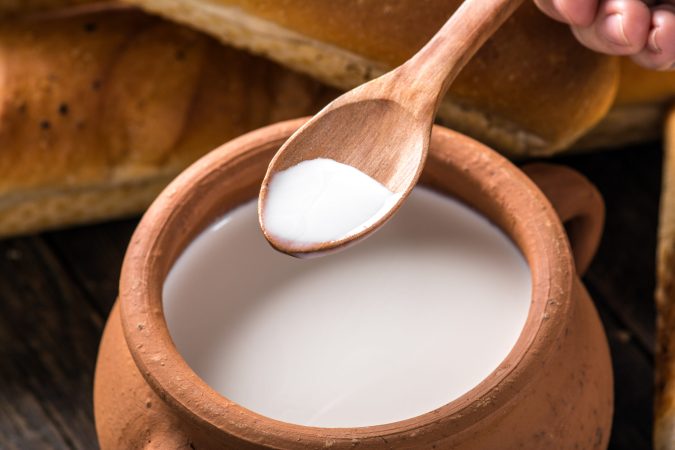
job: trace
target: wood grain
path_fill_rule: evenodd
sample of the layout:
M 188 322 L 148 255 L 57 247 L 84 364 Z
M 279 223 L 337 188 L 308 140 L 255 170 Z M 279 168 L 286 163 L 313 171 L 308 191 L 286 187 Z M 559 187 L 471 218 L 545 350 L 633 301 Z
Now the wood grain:
M 671 108 L 666 121 L 663 172 L 663 186 L 661 202 L 657 249 L 657 286 L 656 295 L 657 321 L 655 409 L 654 444 L 657 450 L 675 450 L 675 108 Z
M 643 352 L 641 347 L 636 341 L 633 331 L 619 320 L 614 311 L 608 307 L 603 296 L 596 289 L 591 289 L 591 294 L 594 298 L 605 327 L 612 355 L 615 380 L 615 411 L 609 445 L 609 450 L 642 450 L 651 448 L 652 400 L 652 392 L 653 366 L 651 357 Z
M 60 260 L 67 274 L 82 290 L 98 313 L 103 317 L 107 317 L 117 295 L 120 269 L 122 260 L 130 237 L 136 224 L 136 220 L 125 220 L 85 227 L 78 227 L 54 233 L 49 233 L 44 235 L 46 241 Z
M 0 424 L 0 435 L 10 448 L 60 448 L 89 449 L 96 446 L 96 438 L 91 425 L 92 420 L 91 391 L 94 362 L 103 319 L 85 300 L 79 288 L 69 279 L 53 253 L 42 238 L 26 238 L 3 243 L 0 247 L 0 272 L 7 275 L 0 277 L 0 291 L 3 297 L 0 306 L 0 375 L 2 383 L 0 408 L 7 419 Z

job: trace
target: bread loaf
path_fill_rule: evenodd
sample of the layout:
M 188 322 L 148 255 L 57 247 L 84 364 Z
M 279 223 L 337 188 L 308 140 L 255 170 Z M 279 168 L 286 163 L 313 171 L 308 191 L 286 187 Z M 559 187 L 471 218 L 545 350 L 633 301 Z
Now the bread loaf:
M 0 0 L 0 17 L 5 16 L 14 16 L 32 12 L 44 12 L 56 9 L 60 9 L 66 6 L 81 4 L 88 4 L 93 5 L 97 3 L 100 4 L 104 2 L 97 2 L 94 0 Z M 109 0 L 107 3 L 111 3 Z
M 636 65 L 628 58 L 622 58 L 620 64 L 620 82 L 614 104 L 605 118 L 585 136 L 573 146 L 577 148 L 584 148 L 615 147 L 660 139 L 663 134 L 663 125 L 669 106 L 675 99 L 675 72 L 659 72 L 646 70 Z
M 205 152 L 246 131 L 275 121 L 313 113 L 337 92 L 266 60 L 220 45 L 203 34 L 139 13 L 100 2 L 84 4 L 15 17 L 0 22 L 0 236 L 139 213 L 174 175 Z M 440 112 L 447 122 L 515 156 L 549 153 L 565 145 L 594 123 L 613 100 L 619 73 L 615 60 L 586 52 L 570 38 L 566 30 L 545 19 L 531 7 L 524 7 L 467 68 Z M 271 56 L 341 86 L 351 86 L 406 58 L 440 25 L 452 8 L 435 0 L 419 10 L 412 1 L 367 2 L 342 0 L 333 6 L 325 30 L 312 22 L 333 3 L 292 0 L 231 4 L 226 15 L 239 14 L 238 20 L 222 19 L 222 4 L 209 6 L 202 0 L 179 5 L 176 0 L 158 0 L 147 6 L 196 24 L 210 24 L 225 35 L 220 38 Z M 589 142 L 617 144 L 632 128 L 626 124 L 647 123 L 656 128 L 674 76 L 659 75 L 650 96 L 621 88 L 618 104 L 607 118 L 623 117 L 624 121 L 606 120 Z M 534 58 L 529 49 L 534 32 L 543 33 L 561 45 Z M 638 85 L 643 74 L 628 66 L 626 79 Z M 635 121 L 637 107 L 649 111 L 651 121 Z M 546 40 L 534 39 L 537 52 L 546 52 Z M 10 11 L 8 0 L 0 0 L 0 10 Z M 635 139 L 646 137 L 644 130 L 637 130 Z M 277 7 L 285 7 L 286 17 Z
M 611 105 L 618 81 L 618 65 L 615 59 L 590 52 L 577 43 L 566 27 L 547 18 L 530 2 L 526 2 L 516 13 L 477 54 L 454 83 L 439 111 L 440 120 L 452 128 L 471 135 L 509 155 L 545 155 L 569 146 L 603 117 Z M 264 55 L 334 86 L 345 89 L 353 87 L 404 61 L 425 43 L 459 5 L 462 0 L 390 0 L 386 2 L 345 0 L 127 0 L 149 10 L 208 32 L 226 43 Z
M 333 93 L 318 83 L 269 62 L 220 45 L 204 35 L 135 11 L 111 11 L 45 18 L 6 21 L 0 25 L 0 236 L 138 213 L 145 208 L 169 180 L 196 158 L 239 134 L 275 121 L 310 114 L 326 102 Z

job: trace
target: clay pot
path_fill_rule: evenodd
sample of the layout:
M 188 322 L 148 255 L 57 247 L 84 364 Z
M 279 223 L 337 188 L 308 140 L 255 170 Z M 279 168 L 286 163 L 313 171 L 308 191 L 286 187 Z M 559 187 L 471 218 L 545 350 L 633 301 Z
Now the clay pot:
M 166 188 L 146 213 L 133 236 L 123 264 L 119 298 L 108 321 L 100 347 L 94 389 L 96 425 L 102 449 L 154 448 L 158 449 L 261 448 L 338 448 L 567 449 L 605 448 L 608 442 L 613 404 L 613 383 L 607 342 L 594 307 L 578 276 L 587 268 L 600 239 L 604 210 L 600 196 L 584 177 L 566 168 L 538 164 L 525 169 L 532 179 L 494 151 L 462 135 L 440 127 L 434 128 L 430 153 L 421 182 L 461 198 L 500 226 L 516 242 L 530 264 L 533 281 L 531 309 L 523 331 L 511 353 L 492 374 L 466 394 L 438 409 L 404 421 L 371 427 L 332 429 L 287 424 L 258 415 L 216 393 L 193 372 L 174 347 L 162 314 L 162 282 L 178 255 L 201 230 L 231 208 L 256 196 L 268 162 L 277 148 L 305 119 L 276 124 L 253 132 L 228 143 L 196 162 Z M 569 229 L 573 252 L 557 211 Z

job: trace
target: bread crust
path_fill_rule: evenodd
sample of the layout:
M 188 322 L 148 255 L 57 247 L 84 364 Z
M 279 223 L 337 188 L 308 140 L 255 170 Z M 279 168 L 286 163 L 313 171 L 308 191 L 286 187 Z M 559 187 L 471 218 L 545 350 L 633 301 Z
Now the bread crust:
M 455 129 L 467 132 L 505 153 L 518 156 L 549 154 L 566 147 L 591 128 L 606 114 L 613 100 L 618 82 L 618 67 L 615 59 L 590 52 L 579 45 L 565 27 L 543 16 L 530 2 L 526 2 L 465 68 L 453 85 L 439 113 L 442 122 Z M 353 0 L 328 1 L 280 0 L 129 0 L 134 4 L 210 33 L 226 43 L 264 55 L 342 89 L 354 87 L 404 60 L 421 47 L 455 9 L 461 1 L 429 0 L 421 8 L 418 0 L 392 0 L 385 3 Z
M 272 122 L 313 113 L 335 93 L 317 82 L 282 68 L 268 61 L 221 45 L 202 34 L 146 15 L 138 11 L 110 11 L 103 13 L 86 13 L 59 19 L 39 18 L 6 21 L 0 25 L 0 236 L 141 212 L 165 183 L 198 157 L 233 137 Z
M 103 2 L 100 0 L 0 0 L 0 17 L 4 16 L 19 15 L 31 12 L 41 11 L 42 12 L 54 9 L 59 9 L 68 6 L 98 2 Z
M 670 102 L 675 99 L 675 71 L 656 71 L 648 70 L 637 65 L 628 58 L 621 58 L 620 62 L 621 76 L 621 80 L 617 94 L 615 104 L 616 106 L 640 104 L 658 104 L 662 105 Z
M 218 44 L 200 33 L 128 9 L 104 8 L 98 4 L 78 6 L 4 20 L 0 27 L 0 236 L 140 213 L 165 183 L 191 162 L 228 139 L 268 123 L 315 112 L 337 92 L 265 60 Z M 497 149 L 514 157 L 547 154 L 555 150 L 549 139 L 528 129 L 509 115 L 490 112 L 476 104 L 454 97 L 440 106 L 441 121 L 468 134 L 480 137 Z M 357 65 L 350 58 L 355 53 L 319 40 L 315 53 L 293 50 L 315 45 L 304 36 L 282 28 L 286 38 L 256 30 L 248 43 L 269 42 L 256 51 L 260 52 L 276 43 L 292 55 L 312 56 L 307 60 L 299 60 L 298 66 L 324 67 L 327 76 L 340 72 L 353 78 L 345 86 L 377 75 L 387 66 L 358 55 Z M 623 139 L 643 139 L 656 134 L 663 107 L 653 103 L 620 105 L 608 116 L 595 133 L 582 141 L 583 146 L 615 145 Z M 614 59 L 601 58 L 595 76 L 615 83 Z M 644 127 L 628 127 L 634 117 L 646 118 Z M 387 54 L 390 62 L 406 56 L 403 51 Z M 490 70 L 486 61 L 477 72 Z M 317 64 L 314 58 L 324 58 L 325 65 Z M 245 30 L 238 30 L 234 36 L 246 36 Z M 203 9 L 187 7 L 192 14 Z M 576 139 L 573 132 L 566 139 Z

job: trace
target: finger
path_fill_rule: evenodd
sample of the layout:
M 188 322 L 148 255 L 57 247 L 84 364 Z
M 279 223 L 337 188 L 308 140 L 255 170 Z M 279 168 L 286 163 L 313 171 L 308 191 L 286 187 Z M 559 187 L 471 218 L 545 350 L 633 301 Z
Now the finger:
M 645 47 L 651 23 L 651 13 L 648 6 L 640 0 L 604 0 L 600 5 L 594 21 L 589 27 L 572 27 L 574 34 L 584 45 L 599 52 L 618 55 L 633 55 L 638 53 Z
M 534 0 L 534 2 L 541 11 L 553 19 L 562 22 L 566 22 L 566 19 L 563 17 L 555 6 L 553 0 Z
M 660 70 L 670 70 L 675 69 L 675 6 L 663 4 L 652 8 L 651 28 L 650 28 L 645 48 L 632 58 L 639 64 L 648 68 Z
M 595 17 L 598 7 L 598 0 L 535 0 L 535 4 L 547 15 L 556 20 L 575 26 L 587 27 L 591 25 Z

